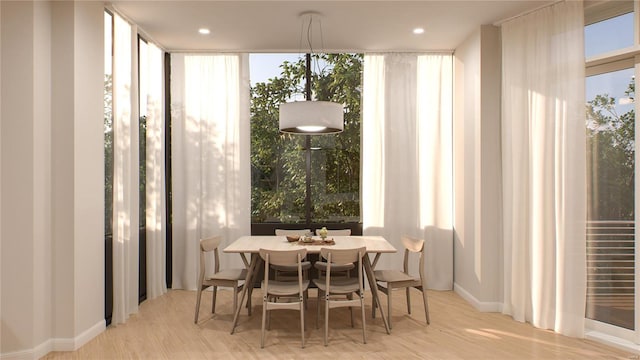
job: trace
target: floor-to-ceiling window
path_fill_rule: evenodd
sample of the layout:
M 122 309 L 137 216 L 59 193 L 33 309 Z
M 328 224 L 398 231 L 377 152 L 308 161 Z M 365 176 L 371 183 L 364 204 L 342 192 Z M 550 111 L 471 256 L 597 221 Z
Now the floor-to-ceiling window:
M 113 22 L 113 15 L 107 11 L 104 12 L 104 42 L 105 48 L 104 52 L 105 56 L 104 79 L 104 133 L 105 195 L 105 227 L 104 231 L 105 235 L 105 263 L 107 266 L 105 273 L 105 317 L 108 326 L 110 324 L 112 311 L 112 295 L 113 285 L 112 274 L 110 264 L 112 264 L 113 208 L 113 160 L 114 156 L 113 129 Z
M 629 1 L 596 3 L 585 6 L 585 33 L 587 121 L 587 184 L 588 188 L 587 239 L 587 283 L 586 316 L 590 320 L 589 326 L 638 343 L 638 332 L 637 259 L 636 194 L 636 121 L 635 80 L 640 62 L 638 47 L 638 32 L 634 18 L 638 11 L 637 2 Z
M 148 67 L 141 64 L 148 64 L 148 44 L 140 35 L 138 38 L 138 60 L 139 92 L 138 96 L 139 106 L 139 121 L 138 125 L 139 129 L 139 194 L 139 302 L 146 300 L 146 202 L 146 158 L 147 116 L 147 100 L 149 91 L 148 87 L 150 74 Z
M 295 100 L 304 100 L 305 66 L 304 57 L 296 54 L 252 54 L 250 58 L 251 74 L 251 144 L 252 196 L 252 233 L 272 233 L 276 227 L 314 228 L 318 226 L 326 226 L 336 228 L 350 228 L 355 232 L 360 231 L 360 117 L 362 62 L 362 54 L 313 54 L 311 86 L 313 99 L 333 101 L 344 105 L 344 132 L 333 135 L 292 135 L 279 133 L 278 110 L 280 103 Z

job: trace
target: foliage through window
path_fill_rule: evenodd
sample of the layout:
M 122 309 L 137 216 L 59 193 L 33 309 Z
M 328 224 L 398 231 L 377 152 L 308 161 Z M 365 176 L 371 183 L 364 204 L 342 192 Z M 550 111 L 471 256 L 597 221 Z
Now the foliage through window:
M 360 221 L 360 115 L 362 66 L 363 56 L 359 54 L 313 54 L 312 89 L 313 99 L 337 102 L 344 105 L 344 132 L 333 135 L 300 135 L 280 134 L 278 124 L 278 109 L 280 104 L 289 101 L 304 99 L 305 72 L 304 56 L 295 61 L 284 60 L 269 79 L 253 83 L 251 89 L 251 155 L 252 177 L 252 223 L 332 223 Z M 260 60 L 260 55 L 251 55 L 252 67 Z M 307 176 L 306 156 L 310 157 L 310 177 Z M 307 196 L 311 205 L 307 210 Z

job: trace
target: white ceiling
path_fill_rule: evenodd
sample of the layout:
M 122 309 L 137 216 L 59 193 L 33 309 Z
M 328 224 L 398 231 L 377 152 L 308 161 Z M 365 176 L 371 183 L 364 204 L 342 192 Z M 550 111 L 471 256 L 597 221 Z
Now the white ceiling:
M 124 1 L 116 0 L 112 2 L 114 9 L 138 25 L 144 34 L 167 51 L 210 51 L 305 52 L 309 49 L 307 43 L 301 43 L 303 20 L 299 15 L 306 11 L 321 12 L 322 36 L 322 45 L 313 40 L 314 51 L 422 51 L 453 50 L 480 25 L 491 24 L 539 7 L 552 1 L 531 1 L 519 0 L 485 1 L 481 0 L 461 1 L 450 0 L 406 1 L 178 1 Z M 198 30 L 201 26 L 211 29 L 211 35 L 199 35 Z M 423 27 L 426 32 L 421 35 L 414 35 L 411 30 L 415 27 Z

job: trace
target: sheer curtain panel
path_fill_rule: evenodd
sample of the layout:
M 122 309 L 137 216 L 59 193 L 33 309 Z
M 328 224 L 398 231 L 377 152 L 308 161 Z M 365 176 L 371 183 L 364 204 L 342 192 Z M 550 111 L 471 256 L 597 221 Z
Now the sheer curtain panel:
M 373 54 L 365 56 L 364 65 L 362 141 L 362 209 L 364 234 L 369 235 L 384 235 L 396 248 L 403 248 L 400 241 L 402 234 L 426 239 L 427 252 L 426 270 L 428 287 L 434 289 L 453 289 L 452 171 L 452 56 L 448 54 Z M 402 262 L 402 252 L 380 260 L 379 267 L 393 267 Z
M 586 282 L 585 227 L 586 216 L 585 161 L 585 78 L 583 2 L 566 0 L 502 24 L 503 72 L 502 109 L 503 193 L 504 218 L 503 222 L 504 254 L 504 312 L 513 316 L 515 320 L 531 322 L 534 326 L 577 337 L 583 336 Z
M 148 83 L 146 143 L 146 240 L 147 284 L 147 299 L 152 299 L 166 293 L 166 237 L 165 172 L 165 150 L 164 141 L 165 137 L 164 124 L 164 91 L 163 52 L 156 45 L 148 44 L 148 64 L 140 64 L 148 68 Z
M 173 232 L 173 288 L 196 289 L 200 238 L 220 234 L 225 239 L 222 248 L 240 236 L 250 234 L 250 157 L 248 56 L 235 54 L 172 54 L 171 103 L 172 116 Z M 221 267 L 242 267 L 242 262 L 238 256 L 221 253 Z
M 113 303 L 112 324 L 124 323 L 129 316 L 138 311 L 138 258 L 139 254 L 138 233 L 138 141 L 137 112 L 132 104 L 137 102 L 134 68 L 135 60 L 133 56 L 132 47 L 137 45 L 136 35 L 130 24 L 114 13 L 113 115 L 114 139 L 113 212 Z

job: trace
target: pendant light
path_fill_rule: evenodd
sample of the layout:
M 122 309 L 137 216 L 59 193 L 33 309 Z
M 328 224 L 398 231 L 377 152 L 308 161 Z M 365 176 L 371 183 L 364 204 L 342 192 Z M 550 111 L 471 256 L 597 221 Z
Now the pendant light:
M 305 12 L 301 14 L 307 25 L 307 40 L 309 47 L 309 53 L 306 54 L 306 72 L 305 97 L 306 101 L 296 101 L 281 104 L 279 108 L 279 130 L 284 133 L 310 135 L 333 134 L 342 132 L 344 128 L 344 114 L 343 105 L 338 103 L 327 101 L 316 101 L 312 99 L 311 84 L 311 56 L 313 51 L 311 34 L 314 23 L 314 17 L 318 18 L 320 14 L 316 12 Z M 322 36 L 320 24 L 320 35 Z

